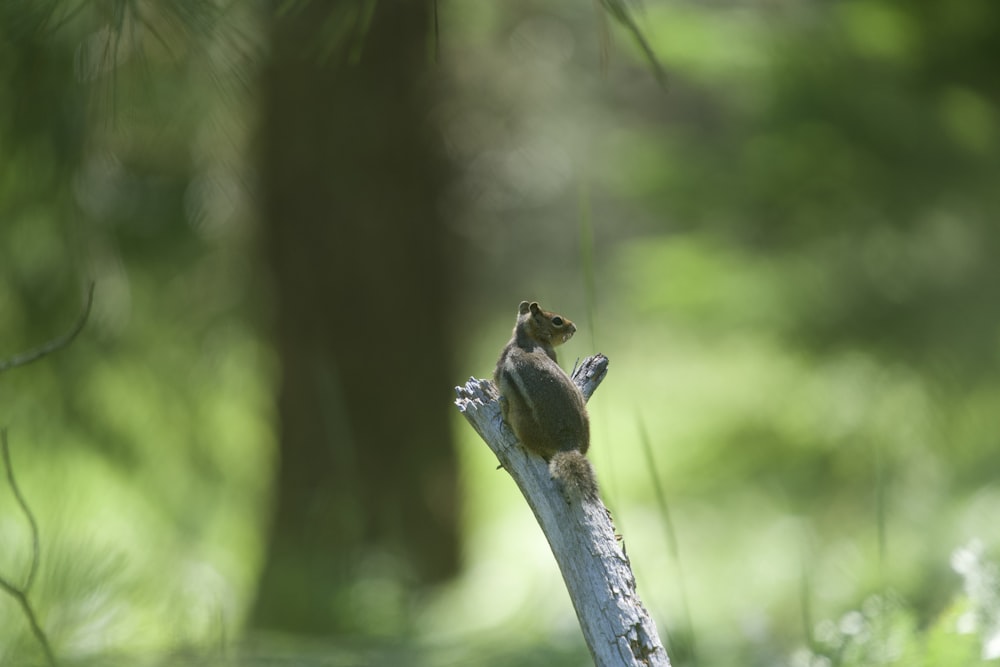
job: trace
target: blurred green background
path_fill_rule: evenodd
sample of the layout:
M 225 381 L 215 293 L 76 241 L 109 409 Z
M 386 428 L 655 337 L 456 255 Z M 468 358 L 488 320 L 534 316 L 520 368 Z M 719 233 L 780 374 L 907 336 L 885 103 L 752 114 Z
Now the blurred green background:
M 599 350 L 611 358 L 610 374 L 591 403 L 592 458 L 637 576 L 639 590 L 676 665 L 973 665 L 1000 658 L 1000 104 L 1000 5 L 990 1 L 864 0 L 825 2 L 648 0 L 627 7 L 667 76 L 662 87 L 634 32 L 614 19 L 622 5 L 551 0 L 460 2 L 122 0 L 17 0 L 0 5 L 0 360 L 68 331 L 93 280 L 96 294 L 87 327 L 71 346 L 40 362 L 0 374 L 0 426 L 7 427 L 15 473 L 41 528 L 41 569 L 29 597 L 56 655 L 66 664 L 583 665 L 590 660 L 549 549 L 516 488 L 452 404 L 452 387 L 471 375 L 488 378 L 523 298 L 576 320 L 580 333 L 560 352 L 563 367 Z M 29 526 L 6 486 L 0 494 L 0 577 L 21 583 L 32 555 Z M 16 600 L 0 594 L 0 665 L 46 664 Z

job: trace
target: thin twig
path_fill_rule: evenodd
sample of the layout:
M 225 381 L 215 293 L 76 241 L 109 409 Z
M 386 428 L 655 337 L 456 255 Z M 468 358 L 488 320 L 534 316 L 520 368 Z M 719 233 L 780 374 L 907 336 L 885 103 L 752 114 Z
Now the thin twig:
M 607 12 L 629 31 L 651 67 L 654 75 L 662 88 L 666 89 L 668 78 L 654 51 L 648 42 L 632 15 L 631 11 L 626 5 L 625 0 L 599 0 Z
M 91 282 L 88 289 L 88 296 L 84 310 L 71 330 L 66 334 L 32 350 L 18 354 L 6 360 L 0 361 L 0 373 L 35 361 L 70 344 L 85 326 L 91 310 L 95 284 Z
M 9 485 L 18 504 L 25 515 L 30 526 L 32 539 L 32 555 L 30 569 L 23 587 L 24 594 L 29 593 L 38 570 L 40 554 L 39 539 L 39 533 L 36 521 L 16 482 L 10 457 L 7 436 L 7 429 L 3 427 L 0 431 L 0 447 Z
M 0 430 L 0 452 L 6 472 L 7 479 L 18 505 L 26 516 L 30 525 L 32 541 L 32 557 L 28 575 L 24 587 L 19 587 L 4 577 L 0 575 L 0 587 L 18 602 L 31 628 L 32 632 L 41 646 L 49 665 L 53 666 L 57 664 L 47 638 L 37 619 L 28 597 L 38 569 L 40 555 L 39 534 L 36 521 L 30 509 L 17 484 L 10 458 L 6 427 Z
M 53 653 L 47 637 L 38 620 L 28 597 L 38 572 L 40 559 L 40 546 L 38 526 L 33 514 L 17 483 L 10 457 L 6 427 L 0 430 L 0 453 L 6 473 L 7 480 L 18 505 L 26 517 L 30 526 L 32 545 L 32 556 L 28 574 L 23 587 L 19 587 L 7 578 L 0 576 L 0 588 L 18 602 L 34 635 L 42 649 L 48 664 L 53 667 L 58 664 Z M 87 302 L 82 313 L 71 330 L 65 334 L 33 350 L 19 354 L 7 360 L 0 361 L 0 373 L 21 366 L 28 364 L 69 345 L 83 329 L 89 317 L 93 301 L 94 285 L 92 281 L 88 288 Z
M 32 607 L 25 593 L 19 589 L 11 586 L 9 582 L 0 577 L 0 587 L 18 601 L 33 633 L 42 648 L 48 664 L 52 667 L 57 667 L 58 663 L 52 651 L 51 647 L 45 634 L 37 620 Z
M 685 577 L 680 555 L 679 545 L 670 510 L 653 455 L 653 448 L 643 419 L 639 414 L 637 420 L 641 444 L 653 486 L 657 503 L 663 523 L 668 549 L 675 563 L 681 607 L 689 637 L 690 644 L 687 648 L 691 664 L 697 665 L 696 639 L 685 582 Z

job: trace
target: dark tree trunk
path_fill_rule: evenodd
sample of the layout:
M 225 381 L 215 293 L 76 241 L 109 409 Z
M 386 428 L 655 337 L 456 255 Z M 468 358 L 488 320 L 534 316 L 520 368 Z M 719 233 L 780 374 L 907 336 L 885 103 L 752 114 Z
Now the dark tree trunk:
M 438 581 L 457 569 L 456 466 L 449 426 L 452 346 L 447 234 L 439 201 L 449 174 L 428 116 L 427 53 L 430 1 L 378 3 L 366 33 L 342 37 L 345 17 L 356 20 L 349 10 L 368 3 L 314 1 L 290 13 L 277 13 L 271 24 L 271 52 L 264 74 L 261 161 L 265 252 L 273 273 L 276 344 L 282 369 L 279 405 L 280 448 L 270 541 L 251 622 L 255 628 L 313 635 L 364 632 L 364 621 L 345 602 L 344 587 L 366 573 L 401 578 L 407 585 Z M 382 407 L 391 401 L 395 418 L 386 420 Z

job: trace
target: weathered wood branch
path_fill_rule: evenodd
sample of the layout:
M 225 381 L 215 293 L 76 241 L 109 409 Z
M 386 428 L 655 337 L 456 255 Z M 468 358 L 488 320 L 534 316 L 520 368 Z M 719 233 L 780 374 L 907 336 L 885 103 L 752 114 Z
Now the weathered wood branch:
M 456 387 L 458 408 L 498 458 L 502 467 L 512 476 L 535 515 L 550 545 L 565 582 L 591 655 L 599 667 L 647 665 L 669 667 L 670 662 L 653 622 L 639 599 L 629 561 L 616 537 L 610 514 L 601 501 L 569 502 L 551 479 L 546 461 L 522 448 L 501 415 L 496 386 L 491 381 L 471 378 L 463 387 Z M 601 354 L 585 359 L 571 377 L 588 400 L 607 373 L 608 359 Z

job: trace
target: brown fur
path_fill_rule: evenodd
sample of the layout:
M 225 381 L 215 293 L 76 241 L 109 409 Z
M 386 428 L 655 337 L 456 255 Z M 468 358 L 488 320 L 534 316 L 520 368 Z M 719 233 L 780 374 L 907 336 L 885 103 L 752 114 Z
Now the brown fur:
M 583 455 L 589 447 L 589 421 L 584 399 L 578 388 L 558 365 L 554 348 L 570 339 L 577 329 L 571 320 L 541 309 L 537 303 L 522 302 L 519 306 L 517 320 L 512 337 L 501 353 L 493 377 L 501 395 L 501 406 L 505 419 L 524 446 L 550 462 L 550 474 L 566 491 L 586 497 L 597 497 L 597 488 L 592 467 Z

